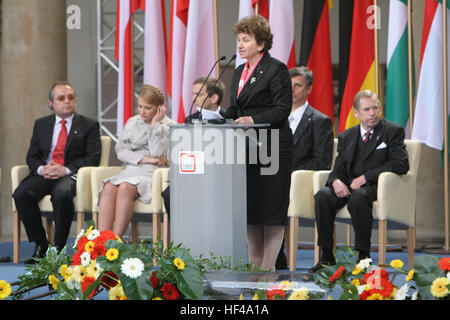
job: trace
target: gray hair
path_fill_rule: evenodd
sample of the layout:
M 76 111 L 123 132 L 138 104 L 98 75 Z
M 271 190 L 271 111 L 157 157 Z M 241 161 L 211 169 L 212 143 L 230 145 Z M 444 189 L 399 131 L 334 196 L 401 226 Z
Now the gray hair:
M 49 101 L 54 101 L 54 97 L 53 90 L 56 86 L 60 86 L 60 85 L 64 86 L 68 86 L 72 88 L 74 90 L 74 94 L 76 97 L 76 93 L 75 90 L 71 84 L 69 82 L 65 81 L 58 81 L 54 83 L 53 83 L 49 91 Z
M 301 66 L 299 67 L 295 67 L 289 70 L 290 76 L 292 78 L 298 76 L 303 76 L 305 83 L 306 87 L 308 87 L 308 88 L 312 86 L 314 80 L 314 76 L 312 71 L 306 67 L 305 66 Z
M 361 99 L 364 98 L 373 98 L 375 99 L 378 106 L 380 106 L 380 101 L 376 93 L 375 93 L 370 90 L 364 90 L 357 93 L 354 98 L 353 104 L 355 109 L 359 110 L 360 102 Z

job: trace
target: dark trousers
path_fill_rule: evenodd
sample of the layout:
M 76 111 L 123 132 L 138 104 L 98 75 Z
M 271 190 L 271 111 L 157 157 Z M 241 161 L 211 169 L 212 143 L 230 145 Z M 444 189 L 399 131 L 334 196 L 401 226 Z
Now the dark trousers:
M 14 201 L 20 218 L 24 225 L 29 241 L 44 241 L 46 238 L 45 230 L 42 224 L 41 215 L 38 203 L 46 195 L 50 194 L 54 211 L 55 233 L 55 245 L 63 247 L 66 244 L 74 214 L 74 206 L 73 201 L 76 191 L 76 181 L 67 176 L 56 180 L 49 180 L 37 175 L 30 175 L 22 181 L 13 194 Z
M 351 193 L 350 197 L 342 198 L 337 197 L 332 188 L 326 187 L 319 190 L 315 195 L 315 218 L 318 230 L 318 244 L 322 249 L 332 250 L 333 246 L 333 240 L 334 224 L 337 211 L 346 205 L 351 216 L 351 220 L 355 234 L 355 250 L 366 252 L 370 252 L 370 241 L 373 221 L 372 212 L 373 202 L 377 197 L 377 185 L 365 185 Z

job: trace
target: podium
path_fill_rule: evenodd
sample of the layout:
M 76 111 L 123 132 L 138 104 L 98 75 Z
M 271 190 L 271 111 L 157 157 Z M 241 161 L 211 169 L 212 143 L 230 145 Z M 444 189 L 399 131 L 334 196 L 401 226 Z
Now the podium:
M 246 148 L 256 150 L 256 140 L 253 136 L 254 129 L 266 127 L 268 125 L 240 125 L 233 122 L 222 124 L 211 124 L 199 122 L 192 124 L 170 124 L 171 143 L 170 216 L 170 234 L 171 240 L 175 245 L 180 244 L 184 247 L 189 248 L 193 257 L 210 258 L 210 253 L 217 257 L 231 257 L 233 265 L 242 259 L 245 264 L 248 260 L 247 243 L 246 152 Z

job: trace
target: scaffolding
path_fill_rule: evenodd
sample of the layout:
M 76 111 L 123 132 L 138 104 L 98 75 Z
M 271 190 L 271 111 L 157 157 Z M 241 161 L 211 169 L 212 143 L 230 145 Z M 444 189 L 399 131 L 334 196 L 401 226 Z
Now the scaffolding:
M 116 17 L 117 7 L 117 1 L 113 0 L 97 0 L 97 109 L 98 119 L 102 134 L 106 134 L 112 138 L 114 142 L 117 142 L 117 89 L 119 66 L 115 56 Z M 144 66 L 143 62 L 144 42 L 144 30 L 145 16 L 143 11 L 139 10 L 133 16 L 133 20 L 134 62 L 135 101 L 138 97 L 138 90 L 135 89 L 140 87 L 143 81 L 143 72 Z

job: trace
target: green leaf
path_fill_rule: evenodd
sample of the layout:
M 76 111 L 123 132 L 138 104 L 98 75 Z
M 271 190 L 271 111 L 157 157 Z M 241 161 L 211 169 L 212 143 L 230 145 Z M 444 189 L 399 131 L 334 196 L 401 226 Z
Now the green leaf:
M 133 300 L 150 300 L 153 295 L 153 288 L 150 282 L 150 278 L 152 270 L 148 270 L 143 272 L 141 276 L 136 279 L 133 279 L 121 273 L 119 274 L 119 278 L 122 284 L 124 292 L 128 299 Z

